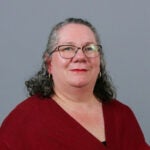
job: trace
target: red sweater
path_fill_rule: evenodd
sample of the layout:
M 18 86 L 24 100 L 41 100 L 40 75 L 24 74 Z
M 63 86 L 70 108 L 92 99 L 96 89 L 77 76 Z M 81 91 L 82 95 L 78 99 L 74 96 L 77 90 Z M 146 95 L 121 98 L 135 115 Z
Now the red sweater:
M 150 150 L 150 149 L 145 142 L 144 137 L 135 117 L 132 111 L 125 105 L 121 103 L 116 100 L 107 103 L 103 103 L 103 109 L 105 125 L 106 139 L 106 146 L 105 146 L 70 116 L 54 101 L 48 98 L 43 99 L 37 96 L 32 96 L 17 106 L 9 115 L 4 121 L 0 129 L 0 150 Z

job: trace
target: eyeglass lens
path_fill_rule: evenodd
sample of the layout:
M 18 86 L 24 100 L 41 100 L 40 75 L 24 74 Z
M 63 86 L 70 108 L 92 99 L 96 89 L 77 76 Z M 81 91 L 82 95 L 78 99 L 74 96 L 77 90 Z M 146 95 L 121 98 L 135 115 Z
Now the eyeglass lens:
M 83 47 L 84 48 L 79 48 L 75 46 L 71 45 L 62 45 L 58 47 L 58 50 L 61 56 L 61 57 L 66 58 L 73 58 L 78 51 L 79 49 L 83 49 L 82 50 L 86 56 L 90 58 L 95 57 L 97 57 L 99 54 L 101 46 L 100 45 L 90 44 Z

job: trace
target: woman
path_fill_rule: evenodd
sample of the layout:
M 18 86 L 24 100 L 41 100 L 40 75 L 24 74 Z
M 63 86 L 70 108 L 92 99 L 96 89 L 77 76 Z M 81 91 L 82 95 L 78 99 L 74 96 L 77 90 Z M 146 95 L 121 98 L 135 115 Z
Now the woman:
M 78 150 L 82 149 L 91 150 L 103 150 L 107 149 L 114 150 L 149 150 L 141 130 L 132 111 L 125 105 L 115 100 L 115 91 L 110 79 L 105 69 L 105 63 L 102 48 L 99 37 L 95 28 L 86 20 L 75 18 L 69 18 L 64 21 L 56 25 L 52 30 L 50 34 L 46 50 L 43 56 L 43 63 L 40 71 L 32 78 L 28 81 L 25 82 L 30 95 L 30 97 L 17 106 L 4 121 L 0 130 L 0 146 L 1 150 L 36 150 L 34 149 L 43 150 Z

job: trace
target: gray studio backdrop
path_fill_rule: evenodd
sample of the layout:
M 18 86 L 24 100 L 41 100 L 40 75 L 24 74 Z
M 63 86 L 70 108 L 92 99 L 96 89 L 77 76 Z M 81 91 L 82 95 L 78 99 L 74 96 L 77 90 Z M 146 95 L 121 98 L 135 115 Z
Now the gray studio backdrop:
M 33 75 L 40 67 L 42 54 L 46 46 L 48 35 L 53 25 L 58 22 L 68 17 L 81 17 L 90 21 L 95 25 L 100 34 L 107 62 L 107 69 L 110 73 L 118 91 L 118 99 L 132 108 L 139 122 L 148 143 L 150 143 L 150 122 L 149 118 L 150 112 L 150 79 L 149 81 L 150 73 L 150 7 L 150 0 L 0 0 L 0 123 L 16 105 L 26 98 L 27 93 L 23 82 Z

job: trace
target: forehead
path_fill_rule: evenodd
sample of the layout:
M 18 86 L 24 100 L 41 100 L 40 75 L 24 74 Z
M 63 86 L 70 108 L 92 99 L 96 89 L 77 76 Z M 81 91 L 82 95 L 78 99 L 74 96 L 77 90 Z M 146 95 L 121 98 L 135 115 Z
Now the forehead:
M 59 30 L 58 35 L 58 40 L 59 38 L 58 42 L 61 43 L 68 42 L 81 43 L 88 42 L 92 42 L 96 43 L 96 41 L 95 34 L 93 32 L 88 26 L 80 24 L 71 23 L 69 24 L 68 24 L 64 26 Z

